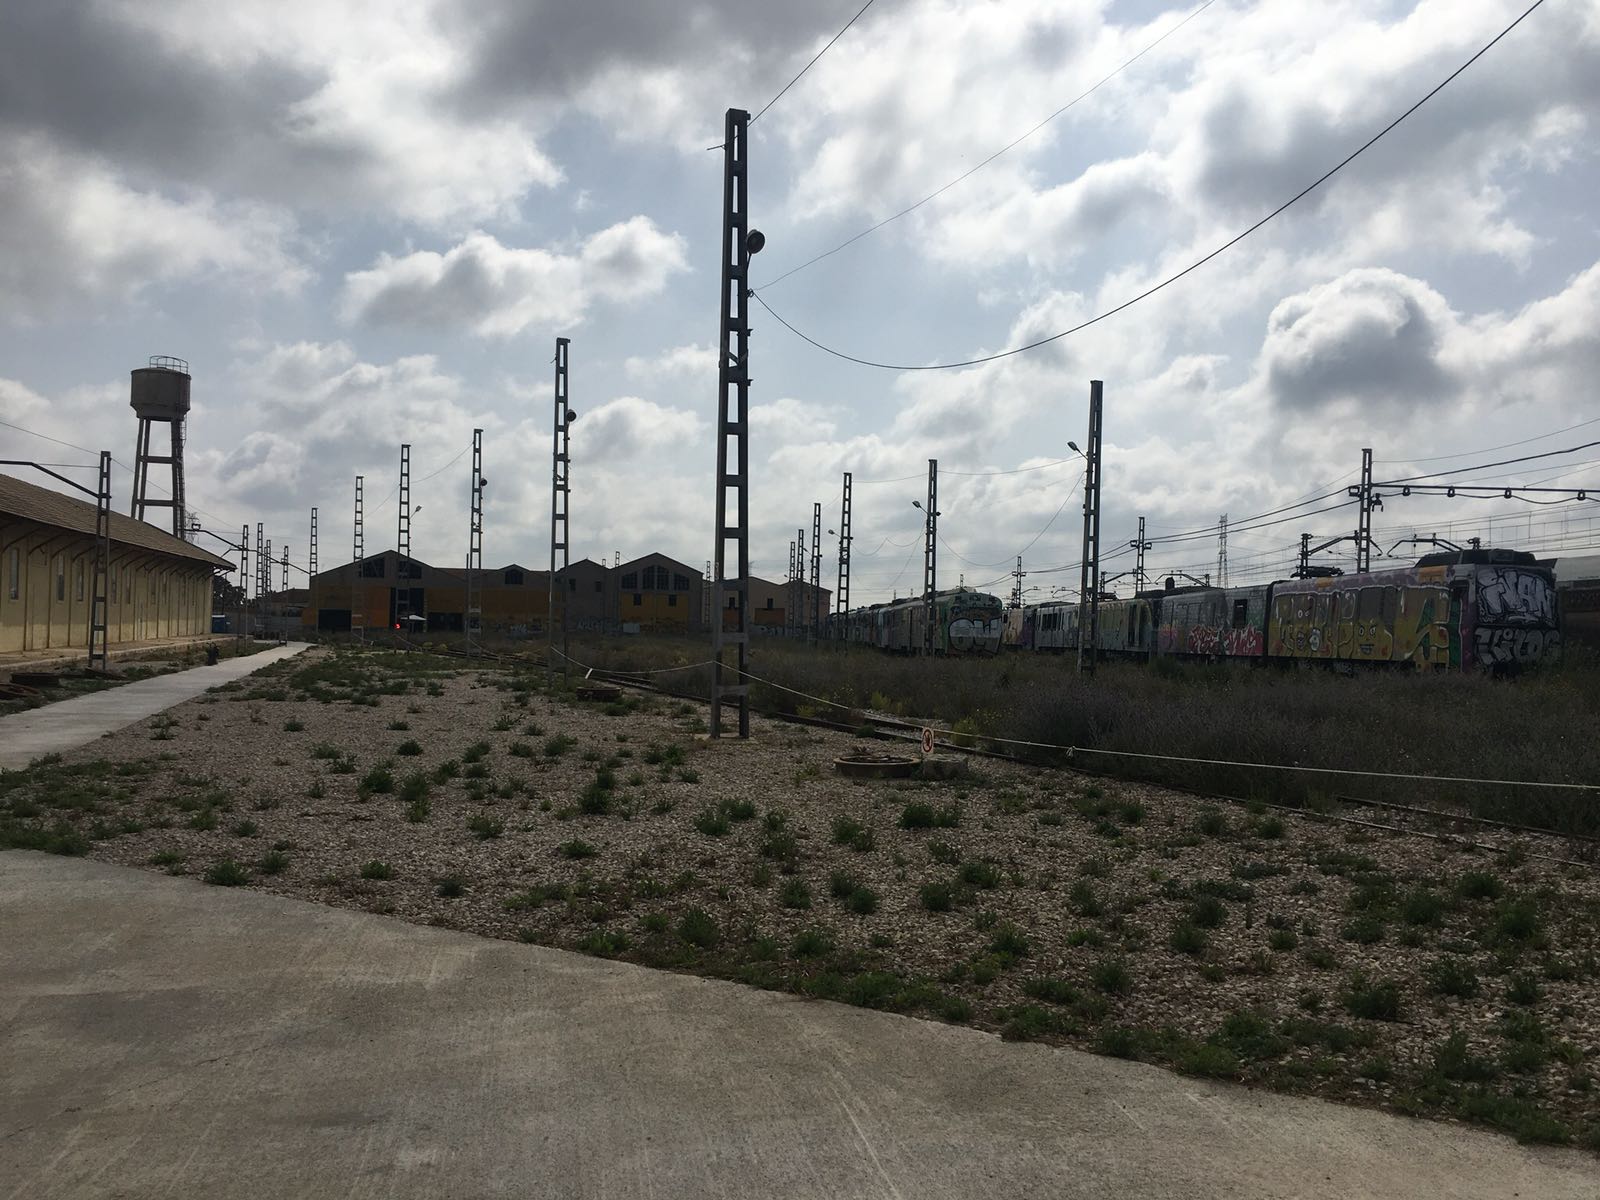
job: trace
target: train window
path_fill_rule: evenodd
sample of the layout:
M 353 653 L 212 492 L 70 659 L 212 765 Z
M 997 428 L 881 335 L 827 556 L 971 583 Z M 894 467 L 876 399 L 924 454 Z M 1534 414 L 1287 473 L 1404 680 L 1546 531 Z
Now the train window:
M 1382 607 L 1381 614 L 1384 624 L 1392 629 L 1397 619 L 1399 604 L 1399 588 L 1392 586 L 1382 588 Z
M 1383 589 L 1379 587 L 1365 587 L 1360 589 L 1357 615 L 1359 619 L 1366 620 L 1381 617 L 1383 605 Z
M 1340 621 L 1349 621 L 1355 619 L 1357 606 L 1357 593 L 1355 589 L 1350 589 L 1338 593 L 1338 613 Z
M 1314 606 L 1314 624 L 1318 626 L 1325 626 L 1330 623 L 1332 615 L 1332 597 L 1325 594 L 1316 596 Z
M 1248 623 L 1248 599 L 1241 598 L 1235 600 L 1233 604 L 1232 625 L 1233 629 L 1244 629 Z
M 1292 618 L 1292 597 L 1284 595 L 1277 596 L 1274 603 L 1276 620 L 1281 623 L 1289 623 Z

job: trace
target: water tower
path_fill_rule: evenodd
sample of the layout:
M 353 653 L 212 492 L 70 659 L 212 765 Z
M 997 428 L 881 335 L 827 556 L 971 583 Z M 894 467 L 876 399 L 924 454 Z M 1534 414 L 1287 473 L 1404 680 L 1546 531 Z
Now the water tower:
M 186 520 L 183 459 L 186 418 L 190 408 L 190 383 L 189 364 L 184 360 L 168 356 L 152 356 L 147 366 L 131 371 L 131 406 L 138 416 L 138 436 L 133 488 L 132 515 L 137 520 L 147 520 L 146 509 L 171 508 L 173 534 L 181 538 L 186 537 Z M 151 464 L 171 465 L 171 498 L 159 499 L 148 496 Z M 151 454 L 152 428 L 157 422 L 170 426 L 170 455 Z

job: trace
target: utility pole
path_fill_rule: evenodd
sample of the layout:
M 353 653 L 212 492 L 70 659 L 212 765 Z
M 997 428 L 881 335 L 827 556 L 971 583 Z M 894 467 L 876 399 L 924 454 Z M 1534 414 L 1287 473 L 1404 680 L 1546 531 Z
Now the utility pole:
M 569 536 L 570 486 L 570 424 L 575 415 L 569 407 L 569 338 L 557 337 L 556 344 L 553 402 L 552 497 L 549 581 L 547 605 L 547 674 L 552 683 L 554 675 L 556 616 L 558 580 L 570 564 Z M 569 675 L 567 621 L 567 597 L 563 593 L 560 598 L 562 643 L 562 672 L 564 681 Z
M 1363 448 L 1362 456 L 1361 481 L 1358 488 L 1354 487 L 1349 489 L 1350 494 L 1357 496 L 1359 503 L 1359 521 L 1356 533 L 1357 557 L 1356 569 L 1359 574 L 1370 571 L 1371 517 L 1374 501 L 1372 482 L 1372 448 Z
M 1080 673 L 1093 674 L 1096 660 L 1100 582 L 1100 509 L 1103 381 L 1091 380 L 1090 387 L 1089 425 L 1085 455 L 1083 548 L 1080 593 L 1078 664 Z
M 1228 585 L 1228 563 L 1227 548 L 1228 516 L 1225 512 L 1220 518 L 1218 525 L 1218 562 L 1216 575 L 1218 586 L 1225 589 Z
M 1022 580 L 1026 575 L 1022 565 L 1022 556 L 1018 554 L 1016 568 L 1012 573 L 1014 584 L 1009 607 L 1014 610 L 1022 608 Z
M 393 623 L 399 626 L 402 637 L 409 636 L 409 583 L 411 500 L 411 445 L 405 442 L 400 448 L 400 470 L 398 494 L 396 579 L 394 585 L 394 614 Z
M 1129 544 L 1136 552 L 1136 564 L 1135 571 L 1137 590 L 1142 592 L 1147 586 L 1145 567 L 1145 552 L 1153 547 L 1151 543 L 1145 539 L 1145 517 L 1140 515 L 1139 520 L 1137 540 Z
M 239 544 L 240 560 L 238 583 L 240 597 L 238 638 L 241 643 L 248 634 L 248 609 L 249 533 L 248 524 L 241 526 L 241 539 Z
M 310 531 L 308 571 L 310 577 L 315 578 L 318 568 L 318 507 L 312 507 L 310 518 Z
M 89 669 L 108 669 L 108 615 L 109 607 L 108 584 L 110 552 L 111 453 L 102 450 L 99 454 L 96 496 L 96 530 L 88 645 Z
M 728 109 L 725 119 L 721 260 L 715 562 L 715 588 L 719 618 L 712 625 L 713 677 L 709 734 L 715 740 L 722 736 L 722 706 L 725 699 L 738 701 L 738 737 L 749 737 L 748 657 L 749 645 L 749 561 L 748 418 L 749 374 L 748 269 L 750 256 L 763 248 L 764 238 L 758 230 L 748 229 L 747 111 Z M 735 597 L 733 630 L 725 630 L 722 595 L 731 591 Z M 736 666 L 725 663 L 725 647 L 736 646 Z M 726 548 L 734 542 L 736 559 L 731 577 Z M 734 518 L 729 520 L 729 491 L 734 492 Z
M 785 633 L 791 635 L 797 619 L 797 592 L 796 588 L 797 570 L 797 541 L 791 538 L 789 549 L 789 567 L 786 583 L 787 596 L 785 610 Z
M 289 588 L 289 555 L 287 543 L 282 548 L 281 566 L 282 570 L 281 576 L 282 590 L 286 592 Z
M 838 582 L 835 600 L 835 613 L 841 619 L 847 618 L 849 609 L 850 561 L 852 500 L 852 472 L 844 472 L 841 515 L 839 534 Z
M 474 429 L 472 448 L 472 483 L 468 549 L 466 571 L 464 626 L 466 652 L 470 657 L 479 650 L 478 640 L 481 635 L 481 599 L 478 575 L 482 565 L 483 491 L 486 482 L 482 473 L 482 429 Z
M 795 570 L 792 584 L 794 601 L 793 606 L 793 628 L 797 636 L 804 636 L 806 625 L 804 616 L 805 610 L 806 546 L 804 527 L 798 527 L 797 531 L 796 544 Z
M 265 548 L 264 553 L 260 560 L 261 586 L 261 594 L 263 605 L 263 616 L 265 616 L 265 608 L 266 598 L 271 594 L 272 568 L 274 564 L 272 540 L 268 538 L 265 542 Z
M 937 640 L 935 634 L 936 612 L 937 563 L 937 459 L 929 459 L 927 494 L 925 514 L 924 627 L 924 654 L 931 656 L 937 648 Z
M 266 589 L 264 581 L 264 523 L 258 522 L 256 526 L 254 586 L 254 603 L 252 607 L 253 617 L 252 623 L 259 623 L 259 618 L 264 617 L 263 598 Z
M 810 579 L 811 595 L 809 627 L 811 640 L 816 641 L 821 634 L 822 607 L 820 597 L 821 543 L 822 529 L 822 502 L 813 502 L 812 549 L 810 568 Z
M 706 560 L 702 583 L 702 621 L 708 628 L 714 615 L 720 619 L 720 614 L 715 611 L 712 597 L 713 565 L 711 561 Z
M 353 562 L 351 616 L 351 629 L 354 639 L 364 640 L 364 614 L 362 610 L 364 557 L 364 507 L 363 502 L 364 476 L 358 474 L 355 479 L 353 537 Z
M 1300 537 L 1299 563 L 1296 578 L 1305 578 L 1309 573 L 1309 554 L 1310 534 L 1303 532 Z

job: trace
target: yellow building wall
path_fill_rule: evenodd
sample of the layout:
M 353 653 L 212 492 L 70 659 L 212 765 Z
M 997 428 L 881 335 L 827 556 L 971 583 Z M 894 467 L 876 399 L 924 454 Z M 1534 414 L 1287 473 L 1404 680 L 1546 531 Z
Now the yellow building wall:
M 17 537 L 0 525 L 0 653 L 87 647 L 93 596 L 94 540 L 86 534 L 66 539 L 58 532 L 40 530 Z M 112 646 L 132 641 L 202 635 L 210 632 L 211 568 L 204 563 L 183 563 L 113 545 L 112 559 L 116 588 L 111 588 L 112 575 L 108 572 L 107 642 Z M 12 598 L 10 550 L 17 550 L 17 597 Z
M 691 617 L 691 593 L 685 592 L 625 592 L 620 595 L 619 618 L 624 623 L 638 622 L 642 627 L 671 630 L 686 630 Z

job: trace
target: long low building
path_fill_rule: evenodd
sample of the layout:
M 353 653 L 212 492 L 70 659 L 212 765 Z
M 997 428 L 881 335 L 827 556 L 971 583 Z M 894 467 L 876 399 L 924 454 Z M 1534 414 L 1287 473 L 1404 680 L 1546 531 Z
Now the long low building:
M 88 647 L 93 600 L 97 510 L 95 504 L 9 476 L 0 475 L 0 653 Z M 213 574 L 234 569 L 227 560 L 144 522 L 114 512 L 110 514 L 110 552 L 107 576 L 107 645 L 114 650 L 119 644 L 206 635 L 211 631 Z
M 437 567 L 390 550 L 319 573 L 311 581 L 301 620 L 302 626 L 327 631 L 395 629 L 399 625 L 436 632 L 460 632 L 465 628 L 468 583 L 465 570 Z M 574 632 L 702 633 L 710 630 L 709 588 L 697 569 L 655 552 L 611 567 L 585 558 L 557 573 L 555 617 L 566 614 L 567 627 Z M 487 635 L 512 637 L 543 635 L 550 610 L 549 572 L 512 564 L 479 571 L 475 583 L 481 630 Z M 784 628 L 789 587 L 752 579 L 752 620 L 757 626 Z M 826 615 L 828 591 L 821 590 L 821 609 Z

